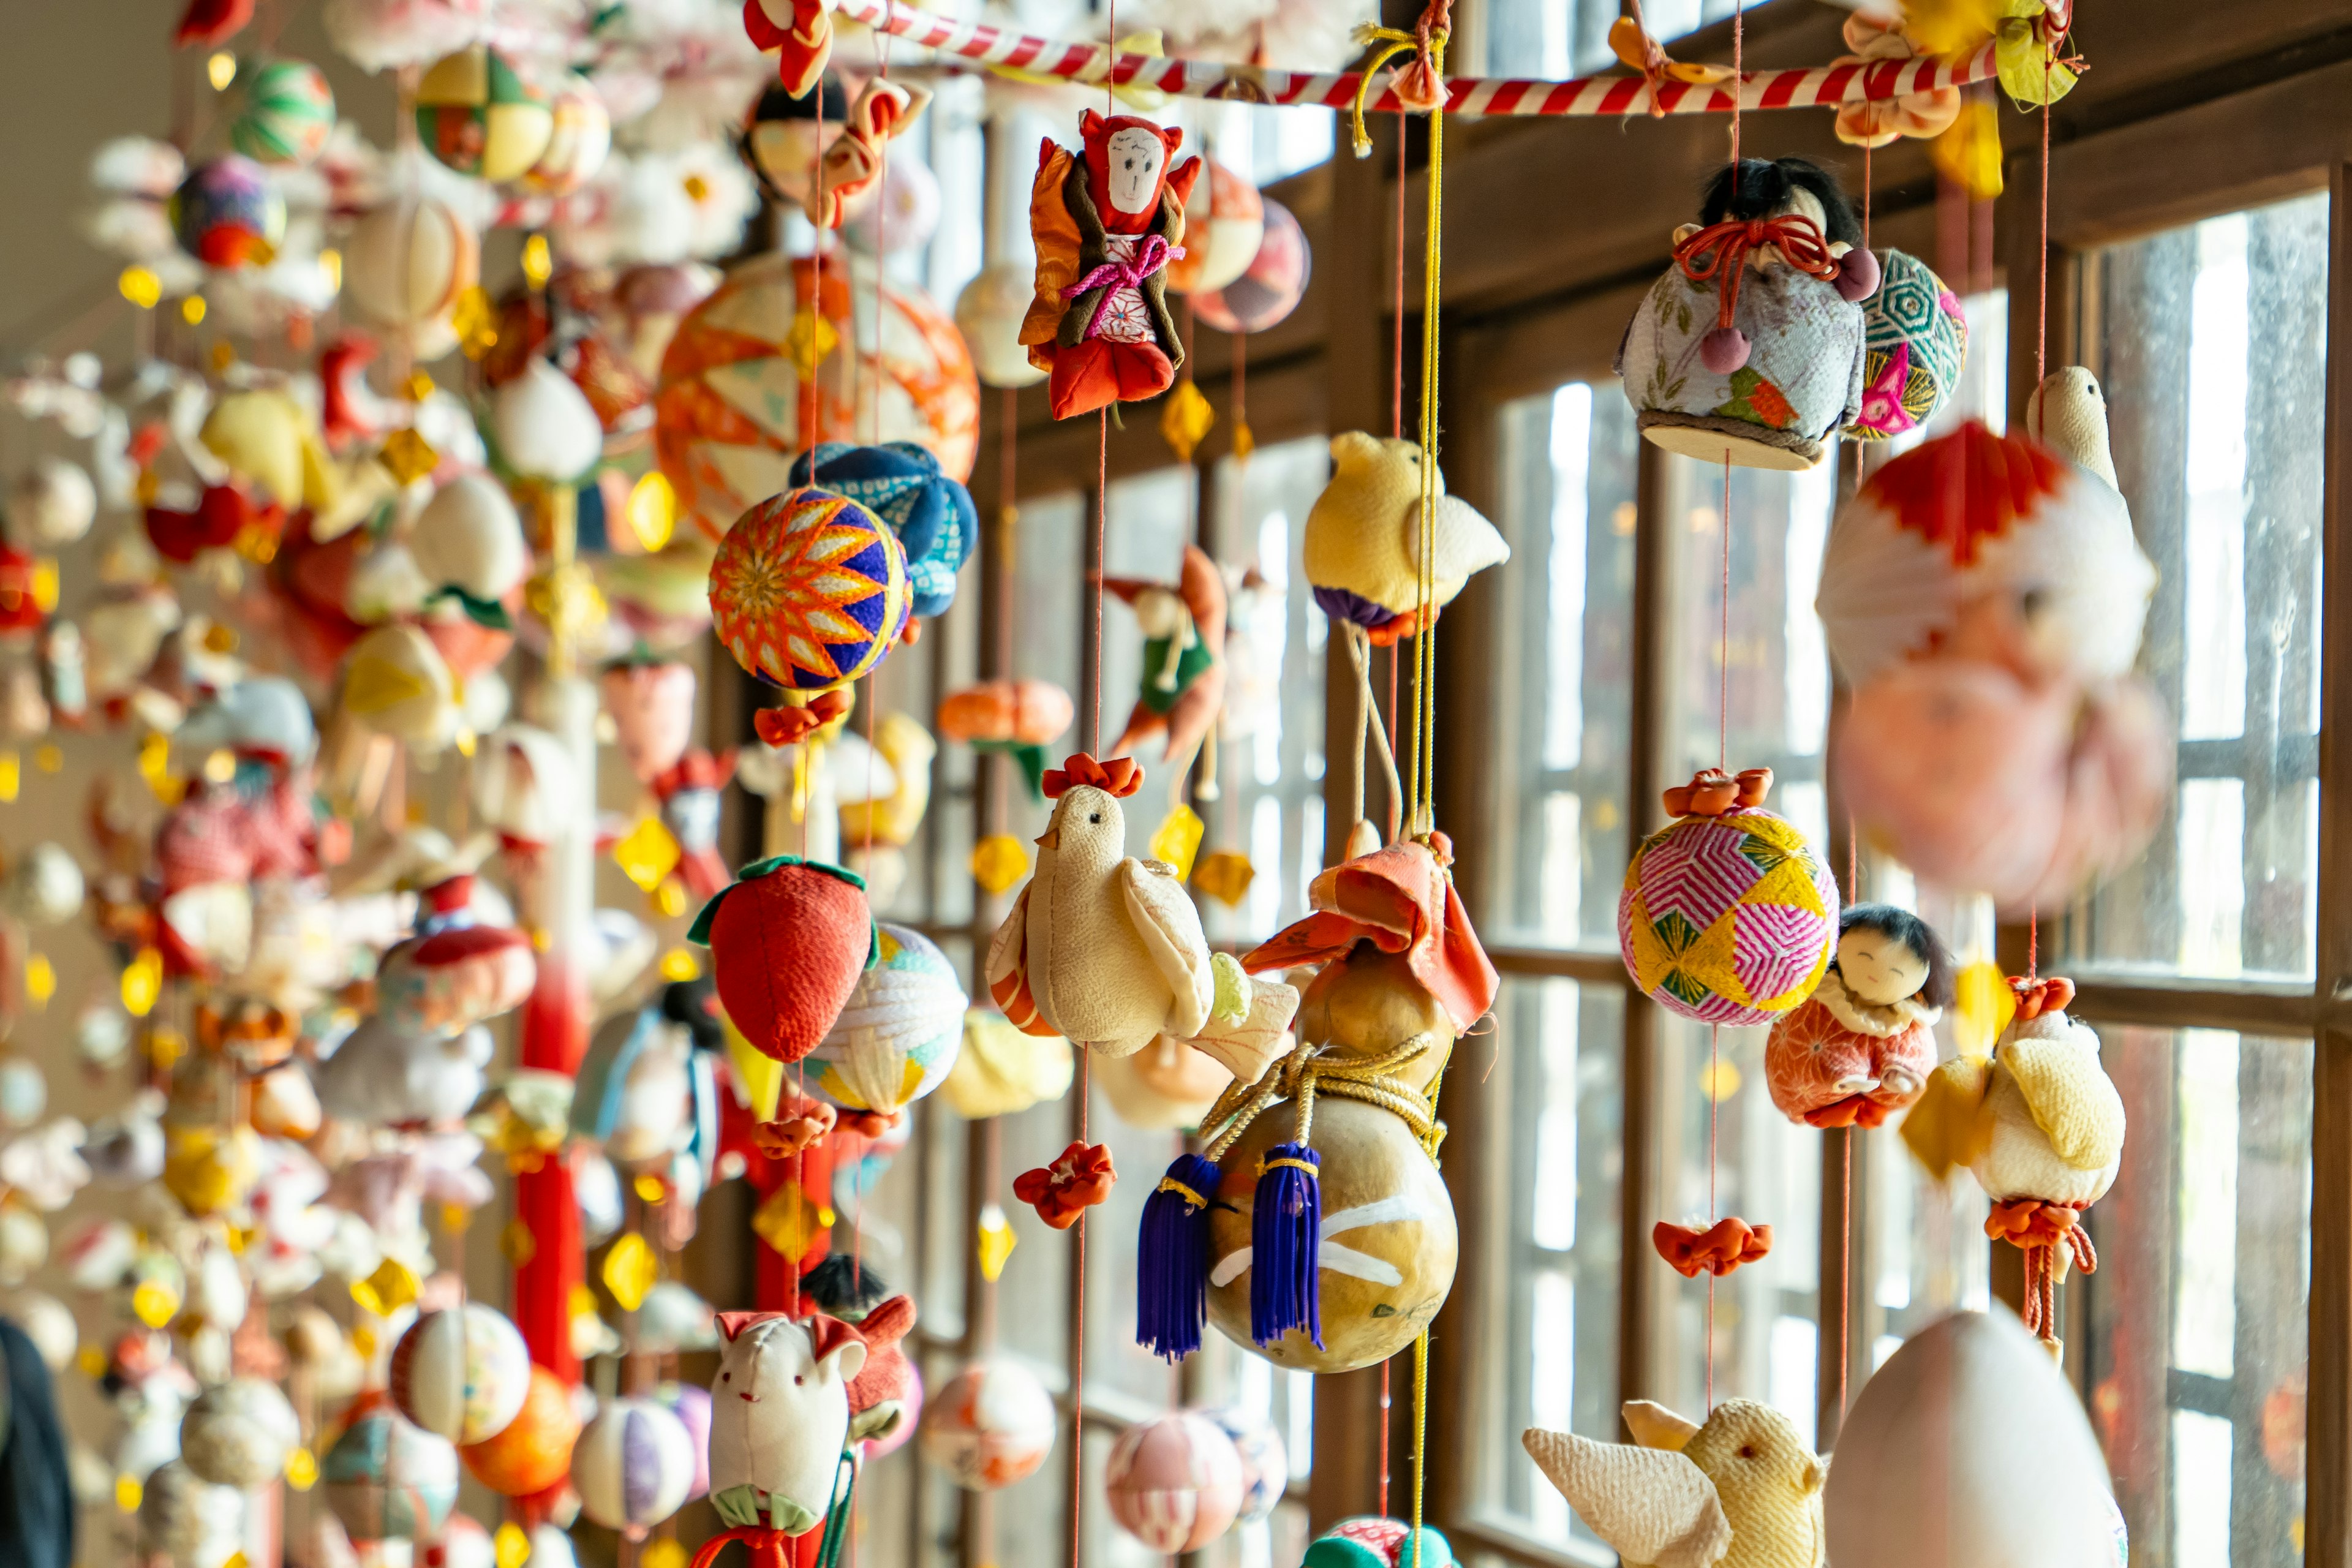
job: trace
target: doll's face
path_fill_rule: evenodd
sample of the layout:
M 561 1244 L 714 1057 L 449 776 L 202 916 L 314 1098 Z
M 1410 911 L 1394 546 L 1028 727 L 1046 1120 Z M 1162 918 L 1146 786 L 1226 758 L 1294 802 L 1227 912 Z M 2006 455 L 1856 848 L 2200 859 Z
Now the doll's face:
M 1837 965 L 1848 994 L 1873 1005 L 1887 1005 L 1915 995 L 1927 982 L 1930 966 L 1927 959 L 1902 941 L 1861 925 L 1841 935 L 1837 948 Z
M 1110 205 L 1118 212 L 1130 216 L 1148 212 L 1157 198 L 1161 173 L 1166 163 L 1169 151 L 1160 137 L 1150 129 L 1128 126 L 1114 132 L 1107 142 L 1106 179 Z

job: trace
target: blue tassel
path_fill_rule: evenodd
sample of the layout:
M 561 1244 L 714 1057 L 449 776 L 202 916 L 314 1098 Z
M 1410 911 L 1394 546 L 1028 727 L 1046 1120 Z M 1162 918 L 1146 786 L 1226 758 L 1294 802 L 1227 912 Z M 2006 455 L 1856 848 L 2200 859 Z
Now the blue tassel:
M 1180 1154 L 1146 1201 L 1139 1231 L 1138 1264 L 1137 1343 L 1173 1363 L 1201 1348 L 1205 1312 L 1209 1244 L 1209 1212 L 1222 1172 L 1214 1163 L 1199 1154 Z
M 1253 1341 L 1261 1345 L 1272 1343 L 1291 1329 L 1306 1330 L 1318 1350 L 1323 1348 L 1319 1325 L 1319 1276 L 1320 1203 L 1318 1155 L 1305 1143 L 1284 1143 L 1272 1148 L 1261 1158 L 1254 1201 L 1251 1314 Z

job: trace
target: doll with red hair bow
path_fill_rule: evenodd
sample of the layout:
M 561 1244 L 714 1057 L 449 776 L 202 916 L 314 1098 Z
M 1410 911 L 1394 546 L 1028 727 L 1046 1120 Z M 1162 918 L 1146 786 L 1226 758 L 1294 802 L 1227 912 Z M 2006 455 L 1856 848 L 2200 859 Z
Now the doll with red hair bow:
M 1171 385 L 1184 353 L 1165 299 L 1165 266 L 1183 255 L 1184 206 L 1203 163 L 1196 157 L 1170 171 L 1183 132 L 1133 116 L 1104 117 L 1087 110 L 1081 115 L 1082 151 L 1076 153 L 1046 139 L 1032 193 L 1031 223 L 1036 248 L 1035 295 L 1020 332 L 1033 365 L 1049 374 L 1049 403 L 1056 419 L 1155 396 Z

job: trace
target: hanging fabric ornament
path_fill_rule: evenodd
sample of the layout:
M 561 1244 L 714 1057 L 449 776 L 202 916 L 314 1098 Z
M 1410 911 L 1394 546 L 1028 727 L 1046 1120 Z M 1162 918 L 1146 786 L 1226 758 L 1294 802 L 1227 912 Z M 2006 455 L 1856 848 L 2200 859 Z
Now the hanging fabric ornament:
M 1165 300 L 1165 266 L 1182 253 L 1185 204 L 1203 165 L 1198 157 L 1170 170 L 1183 133 L 1133 116 L 1104 117 L 1088 109 L 1081 114 L 1082 150 L 1076 154 L 1046 138 L 1032 191 L 1030 218 L 1037 257 L 1034 297 L 1020 335 L 1034 365 L 1049 373 L 1049 407 L 1057 420 L 1155 396 L 1171 385 L 1185 353 Z
M 678 763 L 690 743 L 696 711 L 697 678 L 693 667 L 680 660 L 626 660 L 608 667 L 599 679 L 604 710 L 612 717 L 621 755 L 636 779 L 648 785 Z
M 1020 334 L 1034 290 L 1032 268 L 1018 262 L 994 262 L 982 268 L 959 293 L 953 309 L 953 321 L 970 350 L 980 383 L 993 388 L 1020 388 L 1045 380 L 1045 372 L 1033 364 Z
M 814 258 L 771 256 L 742 263 L 680 322 L 664 354 L 656 401 L 655 453 L 683 511 L 710 542 L 720 541 L 743 512 L 791 488 L 792 458 L 829 438 L 855 433 L 878 442 L 911 440 L 933 453 L 948 479 L 969 479 L 979 446 L 979 385 L 969 352 L 948 315 L 918 289 L 884 279 L 867 258 L 828 257 L 820 270 Z
M 2081 1215 L 2107 1192 L 2117 1175 L 2126 1133 L 2126 1107 L 2101 1063 L 2098 1036 L 2064 1012 L 2075 993 L 2072 981 L 2055 977 L 2038 980 L 2011 976 L 2017 1011 L 1988 1058 L 1958 1057 L 1937 1068 L 1917 1108 L 1903 1123 L 1904 1141 L 1938 1179 L 1965 1163 L 1992 1203 L 1985 1234 L 2015 1246 L 2025 1255 L 2026 1299 L 2021 1314 L 2028 1328 L 2056 1347 L 2055 1289 L 2071 1260 L 2085 1273 L 2096 1270 L 2097 1258 Z
M 693 1436 L 677 1414 L 654 1399 L 625 1396 L 604 1404 L 582 1431 L 572 1453 L 571 1478 L 583 1513 L 591 1521 L 636 1541 L 683 1506 L 695 1479 L 698 1460 Z
M 957 1115 L 970 1121 L 1016 1113 L 1065 1094 L 1075 1079 L 1076 1066 L 1071 1044 L 1057 1035 L 1035 1035 L 1020 1030 L 995 1011 L 974 1008 L 966 1014 L 963 1044 L 942 1086 L 943 1098 Z
M 378 1004 L 386 1021 L 394 1028 L 453 1036 L 519 1006 L 530 994 L 538 972 L 530 937 L 517 929 L 482 924 L 472 908 L 473 879 L 469 873 L 449 877 L 422 890 L 416 934 L 385 952 L 377 974 Z
M 818 1313 L 798 1322 L 782 1312 L 730 1312 L 719 1315 L 723 1344 L 719 1375 L 713 1385 L 713 1423 L 709 1445 L 710 1500 L 723 1522 L 739 1531 L 772 1531 L 789 1536 L 803 1535 L 822 1522 L 832 1504 L 849 1425 L 848 1384 L 866 1364 L 866 1347 L 851 1326 Z
M 571 1389 L 549 1369 L 532 1365 L 523 1400 L 514 1417 L 492 1436 L 457 1450 L 467 1471 L 488 1489 L 508 1498 L 525 1498 L 551 1487 L 565 1476 L 582 1424 L 572 1403 Z
M 530 569 L 530 555 L 517 512 L 503 486 L 485 474 L 464 474 L 438 487 L 418 515 L 406 542 L 416 569 L 435 593 L 453 596 L 467 616 L 480 624 L 500 630 L 511 629 L 512 620 L 502 601 L 520 587 Z
M 1035 1376 L 1021 1362 L 993 1356 L 967 1365 L 931 1396 L 919 1426 L 919 1443 L 923 1458 L 967 1490 L 993 1491 L 1014 1484 L 1040 1469 L 1055 1446 L 1060 1423 L 1053 1399 Z
M 593 404 L 573 379 L 535 354 L 515 376 L 498 387 L 491 396 L 489 426 L 500 463 L 521 478 L 554 485 L 576 484 L 598 463 L 604 454 L 604 425 Z
M 1034 801 L 1042 803 L 1049 745 L 1067 731 L 1075 719 L 1075 704 L 1068 692 L 1052 682 L 1036 679 L 996 679 L 961 689 L 941 699 L 935 719 L 942 736 L 971 745 L 976 751 L 1003 752 L 1016 759 Z
M 1881 286 L 1864 304 L 1865 332 L 1864 384 L 1861 411 L 1846 427 L 1846 435 L 1864 440 L 1884 440 L 1927 424 L 1946 404 L 1958 385 L 1966 360 L 1967 325 L 1960 303 L 1930 268 L 1905 252 L 1886 250 Z
M 1288 318 L 1300 303 L 1311 279 L 1311 250 L 1297 217 L 1282 204 L 1267 197 L 1262 201 L 1262 235 L 1251 258 L 1239 275 L 1219 288 L 1202 287 L 1189 296 L 1199 321 L 1232 335 L 1266 331 Z
M 205 1482 L 184 1461 L 174 1458 L 152 1468 L 139 1490 L 137 1546 L 147 1561 L 171 1563 L 224 1562 L 236 1549 L 244 1511 L 244 1500 L 234 1489 Z
M 776 51 L 780 84 L 794 99 L 805 95 L 823 79 L 835 39 L 831 18 L 835 0 L 750 0 L 743 12 L 743 25 L 754 48 L 761 52 Z
M 358 222 L 343 247 L 345 286 L 341 298 L 365 319 L 388 328 L 412 328 L 442 320 L 479 275 L 478 242 L 473 228 L 448 205 L 433 197 L 392 200 L 368 212 Z M 454 345 L 454 335 L 440 338 L 442 352 Z
M 745 670 L 785 690 L 799 701 L 759 712 L 755 727 L 770 745 L 789 745 L 848 710 L 845 689 L 880 663 L 908 626 L 910 601 L 905 553 L 896 535 L 870 510 L 844 496 L 807 489 L 786 491 L 750 510 L 729 531 L 711 564 L 709 598 L 718 637 Z
M 1947 131 L 1961 110 L 1961 92 L 1957 87 L 1944 87 L 1888 99 L 1858 100 L 1839 105 L 1836 116 L 1836 134 L 1841 142 L 1868 148 L 1885 147 L 1903 137 L 1932 138 Z M 1936 51 L 1922 48 L 1906 34 L 1903 19 L 1857 12 L 1845 18 L 1842 37 L 1851 53 L 1833 63 L 1838 66 L 1865 66 L 1910 60 Z
M 730 876 L 718 847 L 721 820 L 721 793 L 735 773 L 735 752 L 720 757 L 695 747 L 650 782 L 661 806 L 662 819 L 677 842 L 680 854 L 677 869 L 690 898 L 706 901 L 725 889 Z
M 182 248 L 206 266 L 228 271 L 269 265 L 284 238 L 287 218 L 285 204 L 263 170 L 247 157 L 229 153 L 195 165 L 171 195 L 166 213 Z
M 1829 867 L 1794 826 L 1761 805 L 1771 784 L 1770 769 L 1756 769 L 1734 777 L 1710 768 L 1694 776 L 1692 784 L 1665 791 L 1665 809 L 1677 819 L 1641 842 L 1630 860 L 1618 907 L 1621 952 L 1637 988 L 1667 1009 L 1706 1024 L 1765 1024 L 1801 1005 L 1812 992 L 1835 952 L 1839 893 Z
M 887 523 L 902 546 L 907 559 L 912 616 L 929 619 L 945 614 L 954 600 L 957 575 L 975 547 L 978 531 L 978 510 L 966 486 L 942 473 L 939 460 L 928 448 L 913 442 L 895 441 L 869 447 L 828 441 L 793 461 L 790 478 L 795 487 L 810 486 L 851 499 Z
M 1764 1054 L 1772 1102 L 1792 1121 L 1824 1128 L 1843 1126 L 1875 1127 L 1918 1099 L 1936 1064 L 1937 1047 L 1932 1030 L 1953 1000 L 1954 961 L 1930 928 L 1915 914 L 1889 904 L 1850 905 L 1841 912 L 1835 955 L 1807 1002 L 1773 1023 Z
M 1761 1568 L 1767 1564 L 1819 1568 L 1822 1561 L 1821 1493 L 1827 1468 L 1787 1416 L 1769 1405 L 1730 1398 L 1715 1406 L 1702 1426 L 1649 1401 L 1630 1401 L 1622 1411 L 1633 1444 L 1603 1443 L 1575 1435 L 1528 1429 L 1522 1444 L 1540 1471 L 1597 1535 L 1630 1563 L 1681 1556 L 1735 1568 Z
M 431 1540 L 453 1510 L 458 1490 L 457 1454 L 446 1440 L 422 1431 L 403 1418 L 381 1392 L 362 1394 L 320 1465 L 320 1476 L 328 1506 L 355 1542 Z
M 1423 1526 L 1417 1531 L 1404 1521 L 1379 1516 L 1365 1516 L 1340 1521 L 1309 1544 L 1300 1568 L 1454 1568 L 1454 1560 L 1446 1539 L 1433 1528 Z
M 1105 1203 L 1117 1179 L 1112 1156 L 1106 1145 L 1073 1142 L 1049 1164 L 1023 1173 L 1013 1182 L 1015 1198 L 1034 1208 L 1040 1221 L 1053 1229 L 1067 1230 L 1082 1216 L 1085 1209 Z
M 859 877 L 838 868 L 784 855 L 747 866 L 737 881 L 705 906 L 688 932 L 689 940 L 709 946 L 718 991 L 729 1018 L 748 1042 L 771 1059 L 789 1063 L 805 1058 L 830 1032 L 866 969 L 877 962 L 880 944 Z
M 1242 1465 L 1243 1489 L 1235 1518 L 1238 1524 L 1255 1524 L 1269 1518 L 1286 1494 L 1290 1474 L 1285 1445 L 1278 1430 L 1270 1416 L 1230 1406 L 1205 1412 L 1206 1418 L 1216 1424 L 1233 1443 Z
M 1204 157 L 1205 176 L 1195 184 L 1185 205 L 1185 254 L 1171 261 L 1167 272 L 1169 289 L 1181 295 L 1219 291 L 1241 279 L 1261 253 L 1268 225 L 1267 205 L 1251 181 L 1213 159 Z
M 651 1006 L 611 1017 L 599 1026 L 582 1061 L 571 1106 L 571 1131 L 625 1170 L 656 1173 L 689 1145 L 697 1131 L 697 1067 L 690 1031 Z
M 1831 654 L 1853 694 L 1830 762 L 1861 830 L 1941 887 L 1988 894 L 2003 912 L 2063 902 L 2136 856 L 2158 826 L 2170 794 L 2170 730 L 2151 688 L 2132 671 L 2156 573 L 2136 540 L 2128 509 L 2112 480 L 2104 399 L 2087 370 L 2056 371 L 2035 395 L 2027 421 L 2049 444 L 1971 423 L 1884 464 L 1840 511 L 1829 535 L 1817 603 Z
M 230 142 L 238 153 L 265 164 L 302 166 L 310 163 L 323 149 L 337 120 L 334 96 L 323 72 L 315 65 L 297 58 L 265 61 L 240 70 L 242 104 L 229 129 Z
M 526 174 L 547 152 L 555 130 L 548 92 L 520 74 L 506 55 L 480 45 L 444 57 L 423 74 L 415 89 L 416 132 L 425 147 L 436 160 L 458 173 L 499 184 Z
M 302 1436 L 293 1406 L 275 1384 L 257 1376 L 236 1376 L 204 1391 L 189 1406 L 181 1422 L 181 1457 L 203 1480 L 250 1492 L 278 1480 Z
M 1419 630 L 1423 600 L 1423 541 L 1422 452 L 1415 442 L 1347 432 L 1330 440 L 1334 474 L 1309 510 L 1303 542 L 1303 565 L 1317 604 L 1333 619 L 1363 627 L 1375 646 L 1391 646 Z M 1442 472 L 1434 480 L 1438 501 L 1430 550 L 1429 616 L 1433 621 L 1478 572 L 1509 560 L 1509 547 L 1491 522 L 1468 503 L 1446 493 Z
M 1198 1552 L 1229 1530 L 1239 1512 L 1244 1487 L 1243 1466 L 1231 1438 L 1208 1415 L 1180 1410 L 1139 1422 L 1120 1434 L 1105 1463 L 1103 1485 L 1111 1517 L 1124 1531 L 1155 1552 L 1175 1554 Z
M 552 93 L 550 104 L 551 126 L 547 147 L 519 179 L 523 191 L 537 196 L 562 197 L 582 189 L 602 170 L 611 153 L 612 131 L 610 116 L 603 96 L 585 77 L 567 72 Z
M 811 1054 L 810 1086 L 840 1108 L 890 1122 L 915 1100 L 931 1092 L 952 1068 L 963 1034 L 963 1018 L 969 1004 L 953 965 L 930 940 L 906 927 L 879 923 L 876 928 L 876 962 L 860 974 L 831 1030 Z
M 929 89 L 877 77 L 868 81 L 853 102 L 840 134 L 826 144 L 818 174 L 803 205 L 812 226 L 829 229 L 842 227 L 849 205 L 873 189 L 882 174 L 887 142 L 907 132 L 929 101 Z
M 1141 787 L 1142 770 L 1125 757 L 1104 763 L 1080 752 L 1045 778 L 1045 793 L 1057 801 L 1046 831 L 1038 840 L 1037 870 L 992 940 L 985 967 L 992 995 L 1015 1025 L 1034 1033 L 1055 1033 L 1108 1057 L 1129 1055 L 1162 1035 L 1192 1042 L 1252 1081 L 1287 1026 L 1299 997 L 1289 986 L 1249 979 L 1230 955 L 1211 953 L 1196 910 L 1170 866 L 1127 857 L 1121 800 Z
M 1154 735 L 1163 736 L 1163 758 L 1171 762 L 1188 762 L 1216 720 L 1224 695 L 1225 673 L 1223 657 L 1226 627 L 1226 596 L 1222 574 L 1209 555 L 1196 546 L 1186 545 L 1178 583 L 1172 585 L 1139 578 L 1104 578 L 1103 589 L 1131 607 L 1144 637 L 1141 689 L 1126 725 L 1111 749 L 1115 755 L 1128 756 L 1139 742 Z
M 1702 461 L 1794 471 L 1811 468 L 1822 458 L 1824 439 L 1854 420 L 1862 406 L 1864 325 L 1859 302 L 1878 288 L 1880 272 L 1849 202 L 1833 177 L 1805 159 L 1746 160 L 1717 174 L 1706 192 L 1700 224 L 1684 226 L 1675 236 L 1675 261 L 1638 308 L 1619 351 L 1616 368 L 1644 437 L 1667 449 Z
M 471 1445 L 499 1435 L 519 1414 L 530 1387 L 530 1353 L 514 1324 L 499 1310 L 478 1302 L 460 1307 L 423 1313 L 394 1345 L 388 1373 L 388 1389 L 394 1405 L 421 1429 L 456 1444 Z
M 1129 1127 L 1155 1131 L 1196 1128 L 1232 1080 L 1232 1073 L 1214 1058 L 1187 1044 L 1161 1037 L 1130 1056 L 1106 1059 L 1097 1065 L 1092 1079 L 1120 1121 Z

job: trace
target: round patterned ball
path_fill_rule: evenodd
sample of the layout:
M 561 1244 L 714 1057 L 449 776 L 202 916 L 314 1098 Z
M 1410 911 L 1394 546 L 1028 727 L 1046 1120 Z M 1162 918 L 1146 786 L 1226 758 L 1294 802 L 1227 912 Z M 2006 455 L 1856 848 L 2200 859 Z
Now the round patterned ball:
M 778 494 L 744 513 L 722 541 L 710 568 L 709 600 L 718 637 L 744 669 L 781 688 L 812 693 L 832 690 L 856 680 L 878 665 L 906 628 L 912 600 L 904 550 L 887 526 L 858 502 L 828 491 L 809 489 Z
M 992 1490 L 1014 1484 L 1039 1469 L 1053 1448 L 1059 1425 L 1053 1399 L 1033 1373 L 1010 1360 L 992 1358 L 969 1364 L 940 1390 L 924 1411 L 919 1438 L 921 1455 L 968 1490 Z
M 1247 179 L 1212 158 L 1195 185 L 1186 207 L 1185 255 L 1168 263 L 1167 288 L 1181 294 L 1219 290 L 1239 279 L 1263 246 L 1266 226 L 1265 203 L 1255 186 Z
M 1027 307 L 1034 297 L 1034 271 L 1027 264 L 1003 261 L 983 268 L 959 292 L 954 310 L 954 321 L 971 353 L 979 379 L 991 387 L 1016 389 L 1045 380 L 1045 374 L 1029 362 L 1026 349 L 1018 340 Z
M 1945 405 L 1958 384 L 1966 356 L 1967 323 L 1958 300 L 1927 264 L 1905 252 L 1889 249 L 1884 255 L 1881 287 L 1864 305 L 1865 330 L 1865 384 L 1862 410 L 1845 433 L 1861 440 L 1886 440 L 1927 423 Z
M 230 142 L 238 153 L 265 164 L 308 165 L 324 147 L 336 121 L 336 102 L 325 75 L 316 65 L 297 58 L 268 61 L 254 68 L 243 90 L 242 108 L 230 127 Z
M 1734 807 L 1719 816 L 1684 816 L 1643 841 L 1633 857 L 1621 894 L 1618 922 L 1622 955 L 1638 988 L 1669 1010 L 1710 1025 L 1766 1024 L 1806 1001 L 1835 951 L 1839 892 L 1828 866 L 1791 822 L 1759 807 Z
M 611 117 L 602 94 L 585 77 L 569 73 L 552 93 L 551 134 L 545 151 L 520 177 L 523 189 L 537 195 L 563 196 L 583 188 L 601 170 L 609 157 L 612 142 Z
M 709 1445 L 713 1406 L 709 1390 L 701 1385 L 680 1382 L 665 1382 L 656 1387 L 653 1398 L 674 1415 L 685 1426 L 691 1441 L 694 1458 L 694 1472 L 686 1496 L 688 1502 L 708 1494 L 709 1488 Z
M 1106 1463 L 1104 1486 L 1110 1513 L 1120 1527 L 1154 1552 L 1171 1555 L 1198 1551 L 1226 1531 L 1237 1515 L 1245 1485 L 1240 1457 L 1223 1427 L 1201 1414 L 1182 1410 L 1139 1422 L 1121 1433 Z
M 278 1479 L 300 1438 L 300 1426 L 289 1399 L 274 1384 L 259 1377 L 239 1376 L 204 1391 L 188 1407 L 181 1423 L 181 1457 L 204 1481 L 251 1491 Z
M 1245 1524 L 1265 1520 L 1286 1494 L 1289 1477 L 1286 1447 L 1277 1429 L 1268 1417 L 1233 1407 L 1206 1411 L 1207 1417 L 1220 1426 L 1233 1443 L 1243 1466 L 1244 1486 L 1235 1521 Z
M 457 1444 L 475 1444 L 498 1435 L 516 1417 L 530 1388 L 531 1365 L 526 1345 L 513 1323 L 495 1309 L 476 1302 L 420 1315 L 395 1345 L 389 1369 L 389 1391 L 399 1411 L 420 1428 Z
M 968 1000 L 953 966 L 935 943 L 909 928 L 881 923 L 877 935 L 878 961 L 861 973 L 846 1005 L 823 1042 L 810 1054 L 811 1085 L 831 1102 L 850 1110 L 894 1113 L 934 1089 L 951 1068 L 960 1048 Z
M 142 1552 L 177 1564 L 205 1561 L 221 1563 L 235 1550 L 245 1519 L 244 1500 L 235 1489 L 204 1481 L 184 1461 L 173 1460 L 157 1467 L 145 1479 L 138 1510 L 138 1541 Z
M 742 264 L 682 321 L 665 352 L 656 402 L 656 458 L 677 493 L 680 512 L 715 542 L 747 509 L 788 489 L 791 462 L 801 450 L 853 434 L 879 443 L 908 439 L 930 450 L 950 479 L 968 480 L 977 454 L 980 384 L 963 338 L 946 312 L 919 289 L 890 281 L 880 282 L 878 331 L 868 306 L 851 303 L 877 298 L 875 262 L 863 257 L 829 259 L 820 274 L 811 258 L 771 256 Z M 852 342 L 880 345 L 878 360 L 847 352 Z M 804 375 L 811 347 L 823 351 Z
M 285 204 L 260 166 L 249 158 L 231 153 L 200 163 L 188 174 L 168 202 L 169 218 L 181 247 L 209 267 L 228 270 L 268 264 L 283 237 L 287 220 Z
M 1198 319 L 1227 333 L 1260 332 L 1277 325 L 1296 309 L 1307 288 L 1311 274 L 1311 256 L 1307 239 L 1295 216 L 1281 204 L 1269 198 L 1263 200 L 1264 235 L 1249 265 L 1223 289 L 1201 290 L 1190 296 Z
M 671 1516 L 688 1499 L 697 1472 L 694 1438 L 679 1416 L 653 1398 L 622 1398 L 607 1402 L 580 1435 L 572 1453 L 571 1474 L 584 1515 L 594 1523 L 639 1539 L 646 1529 Z
M 514 179 L 530 170 L 547 152 L 554 133 L 554 119 L 548 93 L 525 79 L 504 56 L 482 45 L 444 57 L 425 72 L 415 89 L 415 119 L 420 140 L 436 160 L 458 172 L 497 184 Z
M 467 1468 L 481 1484 L 506 1497 L 525 1497 L 543 1490 L 565 1477 L 582 1425 L 572 1403 L 571 1388 L 551 1373 L 534 1364 L 520 1410 L 495 1436 L 458 1450 Z
M 1365 1516 L 1340 1521 L 1308 1546 L 1300 1568 L 1451 1568 L 1454 1562 L 1447 1540 L 1433 1527 L 1422 1526 L 1416 1549 L 1414 1530 L 1404 1521 L 1379 1516 Z
M 320 1471 L 328 1506 L 356 1542 L 426 1538 L 438 1529 L 453 1509 L 458 1490 L 457 1453 L 446 1440 L 419 1429 L 402 1416 L 381 1393 L 362 1394 L 356 1414 L 328 1452 Z

